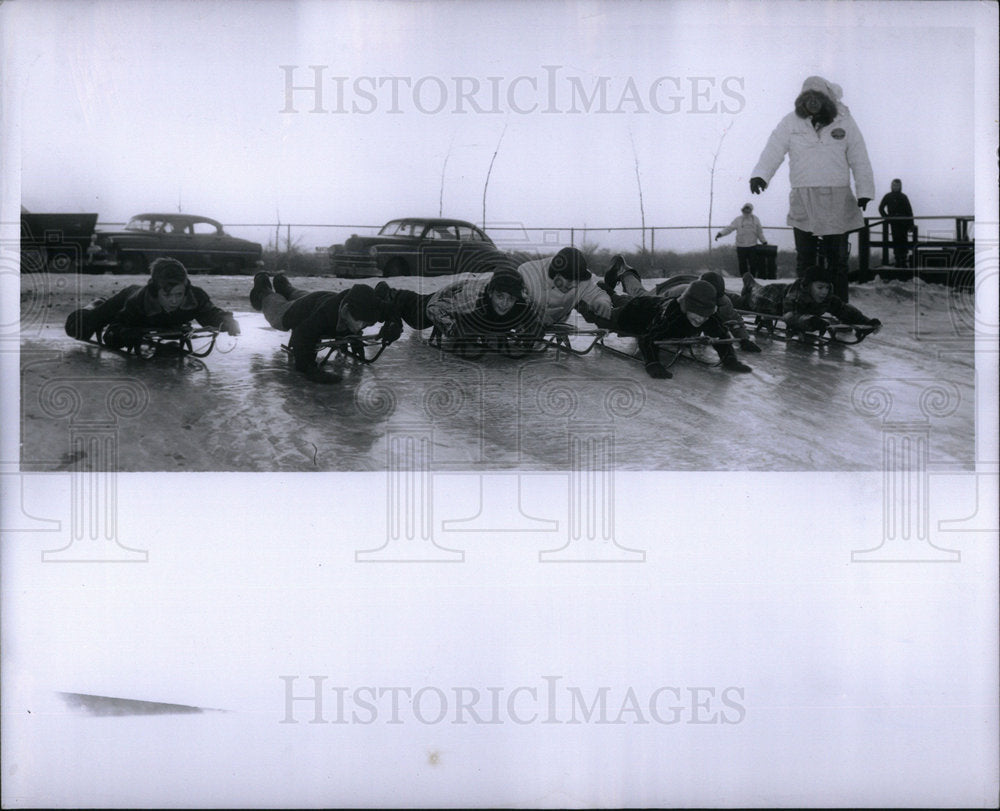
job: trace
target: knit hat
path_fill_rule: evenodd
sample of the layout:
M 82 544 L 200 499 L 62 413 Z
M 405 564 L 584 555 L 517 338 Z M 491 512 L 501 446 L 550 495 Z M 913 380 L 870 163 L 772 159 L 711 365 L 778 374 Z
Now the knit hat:
M 572 247 L 567 247 L 560 250 L 551 260 L 548 270 L 548 277 L 553 278 L 557 275 L 561 275 L 574 282 L 588 281 L 592 275 L 588 269 L 586 260 L 581 251 Z
M 348 290 L 343 300 L 347 305 L 353 317 L 360 321 L 374 323 L 383 320 L 386 307 L 385 301 L 376 294 L 374 289 L 367 285 L 357 284 Z
M 753 211 L 753 206 L 752 204 L 748 202 L 742 206 L 742 210 L 747 211 L 745 210 Z
M 187 272 L 182 263 L 175 259 L 167 257 L 159 257 L 150 266 L 150 285 L 162 290 L 166 290 L 179 284 L 186 284 L 188 280 Z
M 709 282 L 715 290 L 717 298 L 721 298 L 725 293 L 725 285 L 722 275 L 715 271 L 707 271 L 701 274 L 700 279 Z
M 713 315 L 717 309 L 717 298 L 715 289 L 709 281 L 699 280 L 690 284 L 681 296 L 679 300 L 686 313 L 692 313 L 706 317 Z
M 803 83 L 801 92 L 814 91 L 821 93 L 834 102 L 839 102 L 843 95 L 842 89 L 839 85 L 832 83 L 820 76 L 810 76 L 805 79 Z
M 822 268 L 815 266 L 810 266 L 805 269 L 803 276 L 804 283 L 807 285 L 816 282 L 824 282 L 832 285 L 834 282 L 834 276 L 832 271 L 827 268 Z
M 494 272 L 487 286 L 487 292 L 503 292 L 519 298 L 523 297 L 524 287 L 524 282 L 519 272 L 515 270 L 506 268 L 502 268 Z

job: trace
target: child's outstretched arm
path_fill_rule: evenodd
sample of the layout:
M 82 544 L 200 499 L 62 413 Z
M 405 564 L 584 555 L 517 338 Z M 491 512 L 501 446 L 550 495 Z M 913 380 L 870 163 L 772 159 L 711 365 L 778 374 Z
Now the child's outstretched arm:
M 829 311 L 841 321 L 845 323 L 881 327 L 881 322 L 877 319 L 871 319 L 867 317 L 857 308 L 834 297 L 831 302 Z
M 197 307 L 195 317 L 202 326 L 224 330 L 231 335 L 240 335 L 240 330 L 238 323 L 231 312 L 224 310 L 213 303 L 207 293 L 199 288 L 193 288 Z

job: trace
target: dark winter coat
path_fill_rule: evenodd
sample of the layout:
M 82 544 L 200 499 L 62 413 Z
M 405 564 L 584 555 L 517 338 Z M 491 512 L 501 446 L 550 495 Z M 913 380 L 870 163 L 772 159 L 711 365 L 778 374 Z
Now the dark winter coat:
M 912 227 L 913 223 L 912 219 L 913 213 L 912 208 L 907 196 L 901 192 L 890 191 L 881 200 L 878 210 L 881 217 L 905 217 L 912 218 L 907 221 L 897 221 L 893 223 Z
M 347 290 L 337 292 L 321 291 L 309 293 L 293 300 L 283 315 L 283 329 L 291 331 L 289 346 L 292 351 L 295 367 L 298 371 L 308 371 L 316 366 L 316 357 L 317 345 L 320 341 L 335 338 L 346 337 L 349 333 L 339 327 L 339 311 Z
M 656 341 L 693 337 L 703 334 L 722 339 L 730 337 L 717 315 L 711 315 L 699 328 L 690 323 L 677 298 L 663 298 L 655 296 L 635 296 L 614 313 L 616 330 L 622 334 L 635 335 L 638 340 L 638 347 L 646 364 L 658 361 L 659 351 L 655 345 Z M 727 343 L 716 347 L 722 358 L 734 351 Z
M 206 327 L 221 328 L 225 320 L 232 317 L 232 313 L 213 304 L 209 296 L 203 289 L 189 284 L 185 292 L 184 298 L 177 310 L 167 312 L 159 305 L 155 288 L 148 284 L 141 287 L 136 286 L 131 294 L 127 296 L 121 309 L 110 321 L 129 327 L 140 327 L 159 328 L 179 326 L 194 321 Z

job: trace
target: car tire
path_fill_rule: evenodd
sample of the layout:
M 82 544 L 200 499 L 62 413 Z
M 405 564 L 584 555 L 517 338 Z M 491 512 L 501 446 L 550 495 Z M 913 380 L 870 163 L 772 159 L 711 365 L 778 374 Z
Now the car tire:
M 122 275 L 138 275 L 145 274 L 148 269 L 147 263 L 142 253 L 136 252 L 119 252 L 117 255 L 117 268 L 116 273 Z
M 39 247 L 27 247 L 20 250 L 20 267 L 22 273 L 30 273 L 43 272 L 46 268 L 48 259 L 46 249 Z
M 405 260 L 398 258 L 390 260 L 387 264 L 384 271 L 384 275 L 387 277 L 393 277 L 410 275 Z
M 48 272 L 57 273 L 72 272 L 76 270 L 74 256 L 64 253 L 56 253 L 50 255 L 46 265 Z

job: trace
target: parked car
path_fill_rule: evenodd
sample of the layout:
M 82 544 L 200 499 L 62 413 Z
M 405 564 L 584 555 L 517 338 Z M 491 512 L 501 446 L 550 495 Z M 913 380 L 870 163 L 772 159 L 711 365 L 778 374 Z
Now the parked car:
M 21 272 L 75 272 L 86 266 L 87 251 L 92 239 L 98 217 L 97 213 L 62 214 L 32 213 L 22 208 L 20 230 Z
M 353 235 L 341 245 L 334 245 L 328 251 L 333 275 L 345 277 L 397 276 L 410 275 L 432 276 L 467 272 L 480 272 L 492 269 L 492 260 L 506 255 L 497 249 L 492 240 L 477 226 L 462 220 L 436 218 L 405 218 L 388 221 L 374 237 Z
M 262 265 L 262 248 L 261 244 L 227 235 L 218 221 L 206 217 L 183 214 L 163 214 L 153 213 L 135 215 L 122 230 L 109 232 L 98 231 L 90 263 L 92 270 L 104 268 L 120 274 L 143 274 L 154 259 L 165 256 L 178 259 L 191 272 L 235 273 Z

